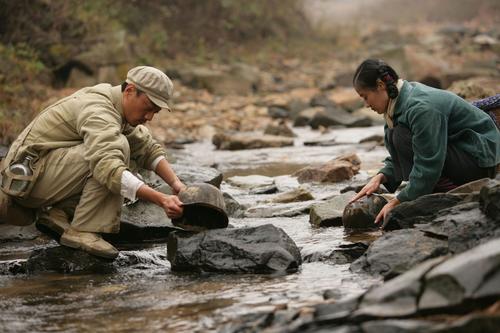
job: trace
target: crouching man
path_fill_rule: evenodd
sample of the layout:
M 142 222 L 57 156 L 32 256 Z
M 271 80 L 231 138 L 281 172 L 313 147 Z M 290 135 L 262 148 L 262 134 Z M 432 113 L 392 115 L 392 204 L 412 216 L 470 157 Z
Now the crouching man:
M 33 223 L 36 211 L 38 216 L 37 224 L 43 225 L 60 235 L 60 243 L 71 248 L 80 249 L 97 256 L 113 259 L 118 255 L 118 251 L 101 237 L 99 233 L 115 233 L 119 232 L 121 209 L 124 197 L 134 201 L 137 197 L 159 205 L 171 219 L 179 217 L 183 214 L 182 203 L 176 195 L 169 195 L 156 191 L 142 182 L 131 171 L 138 167 L 154 170 L 177 193 L 186 186 L 177 177 L 167 161 L 163 147 L 153 139 L 149 131 L 143 124 L 153 119 L 154 115 L 163 109 L 170 110 L 168 102 L 173 92 L 173 85 L 167 75 L 154 67 L 138 66 L 128 72 L 126 81 L 120 86 L 105 84 L 84 88 L 44 109 L 23 131 L 11 146 L 7 155 L 0 166 L 2 181 L 0 196 L 0 222 L 21 225 Z

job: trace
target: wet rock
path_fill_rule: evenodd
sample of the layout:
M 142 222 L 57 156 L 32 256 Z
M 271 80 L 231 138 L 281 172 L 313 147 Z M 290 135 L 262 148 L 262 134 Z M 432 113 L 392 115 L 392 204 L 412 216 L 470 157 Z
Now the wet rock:
M 465 199 L 464 195 L 443 193 L 437 193 L 423 196 L 411 201 L 401 203 L 391 211 L 387 218 L 385 229 L 389 230 L 410 228 L 419 223 L 429 223 L 437 213 L 441 210 L 455 205 L 461 202 Z
M 351 313 L 358 308 L 359 302 L 360 301 L 359 297 L 351 297 L 351 298 L 335 303 L 319 304 L 315 306 L 315 319 L 320 322 L 325 322 L 329 320 L 333 321 L 336 320 L 343 320 L 350 316 Z
M 321 227 L 342 226 L 342 218 L 343 212 L 345 207 L 349 201 L 356 194 L 352 192 L 346 192 L 348 193 L 341 194 L 332 199 L 318 204 L 314 204 L 311 208 L 309 222 L 312 226 L 317 227 Z
M 307 103 L 299 99 L 292 99 L 292 100 L 288 102 L 287 107 L 291 119 L 295 119 L 300 112 L 308 108 L 309 106 Z
M 339 126 L 352 127 L 360 127 L 371 126 L 372 122 L 370 118 L 357 116 L 353 115 L 346 111 L 339 108 L 326 108 L 325 110 L 320 112 L 316 112 L 312 118 L 309 122 L 309 124 L 313 129 L 317 129 L 321 127 Z
M 259 227 L 212 230 L 194 234 L 175 232 L 168 237 L 168 259 L 172 265 L 172 269 L 178 271 L 215 271 L 237 273 L 271 273 L 297 270 L 302 262 L 299 250 L 294 242 L 283 230 L 272 225 L 268 224 Z
M 361 332 L 366 333 L 378 333 L 382 332 L 387 333 L 413 333 L 430 332 L 435 325 L 435 323 L 431 321 L 419 320 L 414 320 L 408 319 L 406 320 L 381 320 L 371 321 L 365 322 L 360 325 Z
M 446 193 L 453 194 L 464 194 L 476 192 L 480 191 L 483 187 L 490 184 L 493 185 L 497 183 L 498 182 L 489 178 L 483 178 L 478 180 L 467 183 L 455 188 L 455 189 L 449 191 Z
M 164 252 L 164 249 L 161 253 L 157 251 L 153 251 L 149 249 L 146 251 L 142 250 L 140 251 L 132 250 L 120 251 L 120 253 L 113 263 L 116 268 L 127 268 L 142 269 L 163 268 L 167 269 L 169 265 L 167 258 L 167 256 Z
M 272 105 L 268 107 L 268 114 L 271 118 L 276 119 L 285 119 L 289 118 L 289 110 L 284 107 L 276 105 Z M 272 133 L 265 133 L 267 134 L 271 134 L 275 135 Z
M 67 273 L 81 273 L 102 274 L 113 273 L 122 268 L 128 268 L 133 267 L 139 269 L 150 269 L 154 267 L 161 267 L 168 268 L 168 262 L 165 254 L 156 253 L 153 251 L 120 251 L 119 256 L 114 260 L 110 260 L 97 257 L 80 250 L 77 250 L 62 246 L 53 246 L 34 250 L 28 259 L 24 264 L 25 272 L 29 274 L 36 274 L 48 272 Z
M 384 141 L 384 139 L 383 135 L 380 135 L 376 134 L 364 138 L 359 141 L 359 143 L 374 142 L 375 142 L 378 144 L 379 144 L 383 145 Z
M 332 100 L 328 98 L 329 97 L 324 94 L 318 94 L 314 96 L 313 96 L 310 101 L 310 106 L 313 107 L 317 107 L 332 108 L 336 108 L 337 104 Z
M 314 107 L 312 108 L 308 108 L 301 111 L 293 118 L 293 126 L 296 127 L 300 127 L 307 126 L 314 117 L 315 115 L 316 114 L 324 111 L 324 107 Z
M 418 229 L 433 237 L 444 239 L 448 240 L 448 248 L 451 253 L 461 253 L 493 238 L 500 237 L 500 225 L 485 216 L 481 211 L 477 202 L 465 203 L 440 211 L 437 217 L 431 223 L 417 226 Z
M 498 222 L 500 222 L 500 181 L 496 180 L 491 182 L 486 186 L 483 187 L 480 192 L 480 205 L 483 212 L 489 217 L 493 219 Z
M 69 273 L 73 273 L 77 272 L 82 273 L 91 273 L 96 274 L 111 273 L 116 270 L 112 260 L 107 260 L 93 256 L 83 251 L 77 250 L 62 246 L 56 246 L 58 247 L 53 247 L 36 250 L 31 254 L 26 263 L 26 271 L 30 274 L 35 274 L 47 272 Z
M 223 178 L 223 174 L 215 168 L 197 166 L 175 163 L 171 163 L 171 167 L 182 182 L 187 185 L 194 183 L 207 183 L 219 188 Z M 157 174 L 152 171 L 142 169 L 140 173 L 146 183 L 150 184 L 153 187 L 168 186 Z
M 389 317 L 406 316 L 415 314 L 418 309 L 417 305 L 420 294 L 423 287 L 422 280 L 426 273 L 436 266 L 444 261 L 446 257 L 438 257 L 424 262 L 418 265 L 409 271 L 377 287 L 368 290 L 362 297 L 358 309 L 353 314 L 353 316 L 364 317 L 362 316 L 385 317 Z
M 342 221 L 343 227 L 350 229 L 375 229 L 379 227 L 374 224 L 375 219 L 383 207 L 388 201 L 384 197 L 374 194 L 373 195 L 367 196 L 347 205 L 343 212 Z
M 263 194 L 273 194 L 278 192 L 278 189 L 276 185 L 274 184 L 272 185 L 270 185 L 252 188 L 249 192 L 251 194 L 258 194 L 256 195 Z
M 226 178 L 226 182 L 231 185 L 234 186 L 251 191 L 260 191 L 257 189 L 266 189 L 266 193 L 268 191 L 267 189 L 271 187 L 276 187 L 275 180 L 271 177 L 264 176 L 258 175 L 250 175 L 248 176 L 234 176 L 227 179 Z M 277 187 L 276 190 L 277 192 Z
M 350 267 L 352 271 L 357 272 L 363 271 L 375 275 L 381 275 L 388 278 L 398 275 L 407 271 L 419 263 L 431 258 L 443 255 L 448 253 L 448 246 L 447 241 L 426 236 L 422 231 L 410 229 L 400 230 L 387 233 L 372 243 L 364 255 L 354 262 Z
M 284 217 L 290 217 L 308 214 L 311 208 L 314 203 L 313 201 L 306 201 L 304 202 L 295 202 L 283 204 L 267 204 L 259 205 L 248 208 L 243 217 L 254 218 Z
M 296 189 L 288 192 L 282 193 L 278 195 L 271 200 L 271 202 L 278 203 L 286 203 L 303 201 L 314 200 L 314 198 L 311 193 L 304 188 L 300 187 Z
M 293 146 L 294 142 L 293 139 L 280 136 L 256 134 L 242 133 L 230 135 L 224 134 L 217 134 L 213 136 L 212 141 L 216 148 L 222 150 L 238 150 L 247 149 L 270 148 Z
M 437 333 L 497 333 L 500 326 L 500 316 L 497 314 L 471 314 L 463 317 L 455 321 L 450 324 L 442 324 L 435 328 L 432 332 Z
M 264 131 L 264 134 L 269 135 L 279 136 L 292 137 L 296 137 L 296 135 L 288 125 L 284 122 L 281 122 L 277 123 L 272 123 L 267 126 Z
M 26 260 L 20 259 L 16 259 L 14 260 L 4 260 L 0 261 L 0 275 L 8 275 L 25 274 L 26 272 Z
M 333 138 L 333 139 L 324 140 L 320 140 L 304 141 L 303 145 L 304 144 L 306 146 L 316 146 L 325 147 L 339 145 L 339 141 L 338 143 L 337 140 Z
M 223 174 L 215 168 L 196 166 L 181 164 L 177 164 L 175 163 L 171 165 L 173 170 L 179 178 L 184 184 L 201 183 L 207 183 L 219 188 L 223 178 Z
M 328 251 L 317 251 L 305 254 L 303 250 L 302 252 L 303 262 L 308 262 L 327 261 L 330 263 L 341 265 L 344 264 L 351 263 L 360 257 L 365 252 L 368 247 L 368 245 L 364 243 L 360 242 L 348 244 L 342 244 L 337 248 L 333 250 L 329 249 Z
M 227 212 L 228 216 L 238 218 L 243 216 L 246 208 L 239 203 L 228 193 L 223 191 L 223 195 Z
M 36 238 L 42 234 L 37 229 L 34 223 L 27 226 L 19 226 L 4 224 L 0 224 L 0 242 L 8 241 L 31 240 Z
M 154 240 L 160 240 L 165 239 L 171 231 L 178 229 L 172 223 L 163 209 L 155 204 L 140 200 L 132 204 L 127 205 L 122 208 L 120 230 L 118 234 L 104 234 L 104 238 L 113 242 L 126 243 L 146 242 Z
M 425 277 L 425 287 L 419 302 L 418 306 L 420 310 L 456 306 L 466 301 L 475 300 L 486 298 L 494 299 L 500 297 L 500 238 L 497 238 L 468 251 L 455 256 L 438 266 L 432 269 Z
M 318 167 L 309 166 L 299 170 L 292 175 L 293 176 L 298 178 L 299 183 L 312 182 L 337 182 L 350 179 L 359 171 L 361 162 L 359 158 L 356 154 L 347 154 L 338 157 Z

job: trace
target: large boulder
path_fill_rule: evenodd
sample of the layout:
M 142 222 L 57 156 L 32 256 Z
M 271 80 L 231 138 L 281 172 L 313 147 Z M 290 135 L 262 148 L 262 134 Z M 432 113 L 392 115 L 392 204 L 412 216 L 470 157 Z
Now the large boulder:
M 297 270 L 302 262 L 300 252 L 295 243 L 283 230 L 272 225 L 268 224 L 257 227 L 214 230 L 202 232 L 197 234 L 176 232 L 170 235 L 168 239 L 168 259 L 172 265 L 172 270 L 179 271 L 212 271 L 236 273 L 269 273 L 291 271 Z
M 500 295 L 500 238 L 497 238 L 461 254 L 455 256 L 433 269 L 425 275 L 424 283 L 425 287 L 419 301 L 418 306 L 420 310 L 448 307 L 456 306 L 462 304 L 466 307 L 465 303 L 474 300 L 478 300 L 484 298 L 499 299 Z
M 213 136 L 212 141 L 216 148 L 222 150 L 239 150 L 248 149 L 269 148 L 273 148 L 289 146 L 293 146 L 294 140 L 291 138 L 281 136 L 244 133 L 239 133 L 230 135 L 220 133 Z
M 141 200 L 135 202 L 127 205 L 122 208 L 121 216 L 120 231 L 116 234 L 104 234 L 104 237 L 109 241 L 121 243 L 132 243 L 149 242 L 155 240 L 165 240 L 170 232 L 177 229 L 172 223 L 162 208 L 155 204 Z
M 165 255 L 149 251 L 121 251 L 116 259 L 112 260 L 100 258 L 87 253 L 83 251 L 61 246 L 50 246 L 34 250 L 24 265 L 26 274 L 36 274 L 49 272 L 68 273 L 77 273 L 100 274 L 112 273 L 121 268 L 125 268 L 136 267 L 140 269 L 156 267 L 166 268 L 168 264 Z
M 398 275 L 405 272 L 420 263 L 428 259 L 443 255 L 448 253 L 448 244 L 446 240 L 439 239 L 426 236 L 422 231 L 412 229 L 400 230 L 387 233 L 371 244 L 363 256 L 351 264 L 351 271 L 358 272 L 364 271 L 374 275 L 381 275 L 388 278 Z
M 441 210 L 435 219 L 429 223 L 417 226 L 418 229 L 433 237 L 447 240 L 450 253 L 461 253 L 493 238 L 500 237 L 500 224 L 490 219 L 480 210 L 478 201 L 469 203 L 463 203 L 447 209 Z
M 315 204 L 311 207 L 309 220 L 310 224 L 314 227 L 323 227 L 342 226 L 342 217 L 344 209 L 348 203 L 353 197 L 356 194 L 353 192 L 347 192 L 337 196 L 334 198 L 321 203 Z
M 26 269 L 27 273 L 31 274 L 47 272 L 70 273 L 81 272 L 99 274 L 115 272 L 116 268 L 113 264 L 113 260 L 109 260 L 97 257 L 80 250 L 76 250 L 62 246 L 57 246 L 53 247 L 45 248 L 33 251 L 26 263 Z
M 454 206 L 469 198 L 466 194 L 459 194 L 437 193 L 435 194 L 425 195 L 411 201 L 404 202 L 392 209 L 387 218 L 385 229 L 388 230 L 410 228 L 419 223 L 429 223 L 440 210 Z
M 299 170 L 292 175 L 298 179 L 299 183 L 312 182 L 332 183 L 350 179 L 359 172 L 361 162 L 359 158 L 356 154 L 347 154 L 338 157 L 320 166 L 309 166 Z

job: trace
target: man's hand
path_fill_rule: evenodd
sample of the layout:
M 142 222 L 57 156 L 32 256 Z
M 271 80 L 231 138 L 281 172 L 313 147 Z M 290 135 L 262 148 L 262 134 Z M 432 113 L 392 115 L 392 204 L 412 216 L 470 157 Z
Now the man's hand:
M 161 193 L 161 197 L 159 201 L 160 205 L 164 210 L 167 215 L 170 219 L 178 218 L 182 216 L 183 212 L 183 204 L 180 200 L 176 195 L 168 195 Z
M 352 203 L 365 196 L 368 196 L 375 192 L 379 189 L 381 183 L 385 182 L 385 175 L 381 173 L 373 177 L 356 195 L 351 199 L 349 203 Z
M 168 217 L 172 219 L 181 217 L 183 213 L 183 204 L 180 200 L 176 195 L 168 195 L 161 192 L 155 190 L 148 186 L 149 185 L 143 184 L 137 191 L 137 196 L 142 199 L 153 203 L 163 208 Z
M 397 198 L 393 198 L 395 199 L 390 200 L 381 210 L 375 219 L 374 223 L 377 224 L 381 222 L 382 221 L 384 221 L 380 228 L 383 229 L 386 225 L 387 217 L 390 211 L 396 206 L 400 204 L 400 202 Z
M 177 180 L 172 183 L 171 186 L 174 193 L 175 194 L 177 194 L 182 190 L 186 188 L 186 185 L 182 183 L 178 178 Z

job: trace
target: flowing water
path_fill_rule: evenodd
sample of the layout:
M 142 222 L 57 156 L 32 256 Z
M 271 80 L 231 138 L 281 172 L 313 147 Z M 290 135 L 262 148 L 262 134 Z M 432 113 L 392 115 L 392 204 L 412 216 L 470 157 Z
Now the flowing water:
M 337 265 L 324 261 L 304 263 L 297 272 L 290 274 L 266 275 L 238 275 L 207 273 L 172 273 L 166 254 L 166 244 L 153 244 L 138 248 L 130 247 L 121 251 L 139 258 L 138 263 L 111 274 L 80 274 L 0 275 L 0 332 L 77 332 L 86 331 L 127 332 L 173 332 L 218 331 L 224 324 L 243 314 L 272 309 L 277 306 L 297 307 L 322 301 L 325 289 L 333 289 L 339 299 L 356 295 L 379 281 L 369 277 L 351 273 L 346 265 Z M 331 134 L 322 135 L 306 129 L 300 129 L 294 147 L 250 150 L 233 152 L 215 151 L 209 142 L 190 144 L 184 150 L 175 152 L 178 161 L 198 165 L 214 165 L 224 172 L 225 178 L 255 174 L 273 177 L 280 192 L 295 188 L 299 185 L 291 173 L 304 165 L 325 162 L 345 152 L 356 152 L 362 161 L 362 171 L 354 179 L 364 181 L 378 168 L 385 154 L 384 148 L 372 144 L 354 145 L 362 138 L 383 132 L 379 126 L 370 128 L 334 130 Z M 377 236 L 376 233 L 351 236 L 344 233 L 343 228 L 311 228 L 308 214 L 292 217 L 252 218 L 231 218 L 230 223 L 236 227 L 255 226 L 271 223 L 283 229 L 297 244 L 303 255 L 318 252 L 326 253 L 340 245 Z M 273 195 L 249 195 L 247 191 L 224 182 L 221 188 L 249 208 L 261 205 L 270 207 L 279 205 L 266 202 Z M 19 242 L 0 248 L 1 261 L 27 257 L 34 244 Z M 351 182 L 343 182 L 338 184 L 306 186 L 317 200 L 335 195 Z M 302 142 L 313 139 L 331 139 L 333 136 L 339 142 L 335 146 L 321 147 L 302 146 Z

